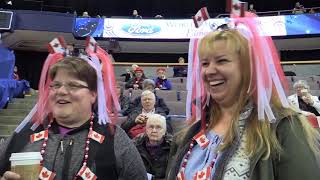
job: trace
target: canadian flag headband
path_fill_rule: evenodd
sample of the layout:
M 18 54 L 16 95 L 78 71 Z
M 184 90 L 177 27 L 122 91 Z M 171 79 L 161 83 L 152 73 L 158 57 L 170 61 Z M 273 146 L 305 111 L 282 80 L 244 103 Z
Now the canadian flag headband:
M 81 54 L 80 58 L 86 61 L 96 70 L 97 74 L 98 114 L 99 124 L 105 124 L 112 121 L 108 114 L 111 113 L 113 109 L 120 110 L 120 106 L 118 100 L 115 89 L 115 78 L 113 66 L 111 61 L 107 53 L 103 49 L 98 46 L 96 41 L 91 37 L 87 37 L 86 50 L 88 56 L 82 55 Z M 50 110 L 48 106 L 49 86 L 51 82 L 51 78 L 48 78 L 48 73 L 51 66 L 55 64 L 59 61 L 63 59 L 66 54 L 66 43 L 62 37 L 58 37 L 53 39 L 48 45 L 49 52 L 50 52 L 43 66 L 39 83 L 39 96 L 38 100 L 36 104 L 30 112 L 15 130 L 15 132 L 19 133 L 24 126 L 28 123 L 32 121 L 33 124 L 32 129 L 34 129 L 43 123 L 43 119 L 50 118 Z
M 286 108 L 290 106 L 287 100 L 283 86 L 286 87 L 286 80 L 283 73 L 277 51 L 271 38 L 266 36 L 261 36 L 259 25 L 255 22 L 256 15 L 249 12 L 245 12 L 246 4 L 236 0 L 227 0 L 228 8 L 229 12 L 231 12 L 231 18 L 229 23 L 219 28 L 220 31 L 224 31 L 230 29 L 234 29 L 241 33 L 248 41 L 249 49 L 251 56 L 250 62 L 251 64 L 251 76 L 249 89 L 246 92 L 254 91 L 258 92 L 255 98 L 258 112 L 258 119 L 263 120 L 267 118 L 270 122 L 274 122 L 276 118 L 271 108 L 270 102 L 271 102 L 272 91 L 275 91 L 281 103 L 282 107 Z M 202 128 L 205 129 L 205 124 L 204 120 L 205 110 L 209 103 L 210 96 L 204 89 L 203 83 L 200 74 L 200 67 L 198 53 L 198 47 L 200 40 L 198 39 L 190 39 L 189 47 L 188 68 L 188 72 L 187 87 L 188 93 L 186 107 L 186 113 L 187 119 L 198 120 L 202 120 Z

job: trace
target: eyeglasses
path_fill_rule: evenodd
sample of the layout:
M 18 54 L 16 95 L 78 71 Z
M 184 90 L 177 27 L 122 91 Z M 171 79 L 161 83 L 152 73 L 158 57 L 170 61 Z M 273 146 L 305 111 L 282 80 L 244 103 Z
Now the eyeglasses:
M 50 90 L 57 90 L 61 88 L 63 85 L 67 91 L 76 91 L 83 88 L 89 88 L 88 86 L 80 84 L 81 83 L 73 82 L 62 83 L 60 82 L 52 82 L 49 86 Z

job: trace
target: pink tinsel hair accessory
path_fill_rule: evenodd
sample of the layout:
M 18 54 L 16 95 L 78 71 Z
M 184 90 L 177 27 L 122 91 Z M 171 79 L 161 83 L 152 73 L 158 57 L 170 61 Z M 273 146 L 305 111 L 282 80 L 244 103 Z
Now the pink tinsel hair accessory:
M 250 85 L 247 91 L 248 93 L 253 90 L 257 91 L 255 99 L 258 110 L 258 119 L 263 120 L 267 118 L 272 124 L 276 119 L 271 107 L 270 103 L 273 89 L 277 93 L 283 107 L 288 108 L 289 104 L 286 97 L 285 90 L 287 86 L 286 80 L 280 64 L 280 60 L 278 54 L 271 37 L 261 35 L 255 20 L 257 16 L 253 13 L 245 12 L 245 17 L 241 17 L 233 15 L 227 28 L 232 28 L 237 30 L 248 40 L 251 57 L 251 76 Z M 190 39 L 189 47 L 188 68 L 188 72 L 187 87 L 188 93 L 186 107 L 186 113 L 187 119 L 190 119 L 194 121 L 202 120 L 201 125 L 204 130 L 206 123 L 204 117 L 205 113 L 205 109 L 209 102 L 210 96 L 205 92 L 203 83 L 200 77 L 200 68 L 198 53 L 198 49 L 199 39 Z
M 110 118 L 108 114 L 111 114 L 114 108 L 117 112 L 121 109 L 118 101 L 118 97 L 116 94 L 115 86 L 116 87 L 115 75 L 112 63 L 107 52 L 102 49 L 92 37 L 87 37 L 86 46 L 86 51 L 88 55 L 91 59 L 93 63 L 93 67 L 96 68 L 98 77 L 98 105 L 99 123 L 104 124 L 107 122 L 115 121 L 117 119 Z
M 19 133 L 24 126 L 31 121 L 32 121 L 33 124 L 32 129 L 34 129 L 38 127 L 38 125 L 42 124 L 44 119 L 47 117 L 50 111 L 48 106 L 49 86 L 51 82 L 50 78 L 48 78 L 48 72 L 51 66 L 64 58 L 65 54 L 66 46 L 64 39 L 61 37 L 57 37 L 59 38 L 54 38 L 48 45 L 49 52 L 50 52 L 46 59 L 42 69 L 39 84 L 38 90 L 39 90 L 38 100 L 36 104 L 30 112 L 15 130 L 15 132 Z

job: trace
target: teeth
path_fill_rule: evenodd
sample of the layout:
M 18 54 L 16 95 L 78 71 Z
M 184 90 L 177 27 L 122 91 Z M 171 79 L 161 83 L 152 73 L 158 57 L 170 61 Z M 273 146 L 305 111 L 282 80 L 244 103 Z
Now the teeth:
M 63 104 L 68 103 L 68 101 L 60 100 L 59 99 L 58 103 Z
M 212 81 L 211 80 L 210 85 L 213 86 L 224 83 L 224 80 L 218 80 L 216 81 Z

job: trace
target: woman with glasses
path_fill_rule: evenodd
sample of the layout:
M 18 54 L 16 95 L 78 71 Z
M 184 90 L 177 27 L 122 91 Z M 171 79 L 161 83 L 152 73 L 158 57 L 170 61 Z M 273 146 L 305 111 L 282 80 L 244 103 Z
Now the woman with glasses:
M 290 109 L 281 82 L 285 79 L 271 38 L 260 36 L 249 17 L 236 19 L 235 28 L 212 32 L 203 37 L 198 44 L 194 41 L 198 49 L 191 52 L 198 52 L 200 71 L 199 77 L 203 82 L 205 91 L 199 99 L 200 106 L 196 106 L 202 113 L 195 112 L 193 119 L 199 118 L 200 120 L 194 123 L 186 130 L 176 135 L 172 143 L 166 179 L 171 180 L 197 180 L 201 179 L 228 180 L 299 180 L 303 179 L 314 180 L 320 179 L 320 169 L 319 134 L 311 126 L 304 117 Z
M 166 133 L 166 119 L 164 116 L 157 114 L 149 115 L 146 125 L 145 133 L 142 135 L 135 138 L 134 141 L 143 161 L 147 171 L 150 177 L 155 180 L 160 179 L 164 179 L 169 155 L 171 142 L 172 140 L 172 136 Z
M 146 172 L 141 159 L 137 150 L 124 131 L 117 126 L 109 124 L 98 123 L 98 115 L 93 111 L 97 103 L 97 72 L 89 62 L 77 57 L 67 57 L 50 66 L 47 82 L 49 83 L 48 102 L 47 110 L 49 116 L 34 131 L 30 129 L 30 125 L 26 125 L 19 133 L 15 133 L 10 139 L 5 147 L 0 152 L 0 171 L 1 179 L 17 179 L 24 178 L 17 174 L 9 171 L 10 167 L 9 157 L 12 152 L 40 152 L 42 156 L 41 166 L 39 178 L 44 180 L 43 174 L 50 175 L 50 179 L 96 179 L 146 179 Z

